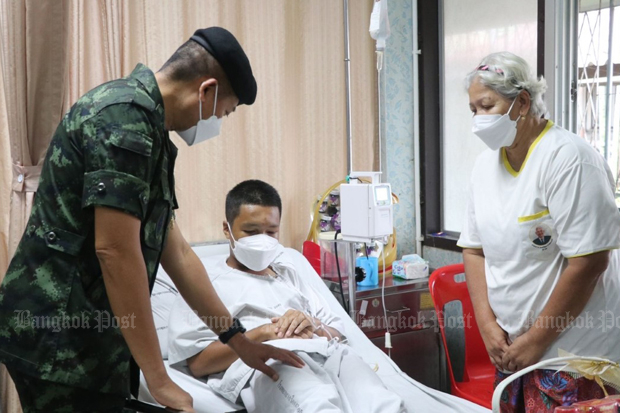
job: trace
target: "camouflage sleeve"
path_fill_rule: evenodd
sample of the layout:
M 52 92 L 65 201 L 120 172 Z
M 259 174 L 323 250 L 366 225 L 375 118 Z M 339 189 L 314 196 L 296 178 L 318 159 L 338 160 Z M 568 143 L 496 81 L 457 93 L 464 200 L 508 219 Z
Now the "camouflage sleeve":
M 82 207 L 99 206 L 111 207 L 135 216 L 143 220 L 149 198 L 149 185 L 152 166 L 151 150 L 153 145 L 152 134 L 152 127 L 147 115 L 142 108 L 128 103 L 109 106 L 83 125 L 82 130 L 85 159 L 85 170 Z

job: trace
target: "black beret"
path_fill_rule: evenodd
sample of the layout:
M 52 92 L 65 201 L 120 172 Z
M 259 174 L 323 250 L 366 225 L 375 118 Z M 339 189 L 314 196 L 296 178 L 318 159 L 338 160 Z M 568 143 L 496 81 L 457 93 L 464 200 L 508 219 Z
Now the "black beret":
M 253 75 L 249 60 L 242 48 L 232 33 L 225 29 L 220 27 L 211 27 L 197 30 L 190 39 L 204 47 L 219 63 L 226 75 L 239 101 L 239 105 L 244 104 L 250 105 L 255 102 L 257 91 L 257 85 Z

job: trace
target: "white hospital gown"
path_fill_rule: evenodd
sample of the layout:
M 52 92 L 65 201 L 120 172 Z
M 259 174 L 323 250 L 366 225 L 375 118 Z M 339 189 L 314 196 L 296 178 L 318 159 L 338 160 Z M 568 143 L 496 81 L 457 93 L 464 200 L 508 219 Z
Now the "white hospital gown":
M 209 375 L 208 386 L 218 394 L 234 403 L 242 399 L 248 411 L 334 412 L 402 412 L 400 397 L 386 389 L 374 372 L 346 345 L 316 336 L 312 339 L 289 339 L 271 340 L 268 344 L 295 351 L 304 359 L 306 366 L 299 370 L 271 360 L 272 367 L 278 371 L 280 378 L 277 383 L 238 360 L 223 373 Z M 343 321 L 331 312 L 325 300 L 304 281 L 304 277 L 317 277 L 316 273 L 304 257 L 295 250 L 287 248 L 272 267 L 279 276 L 275 277 L 253 275 L 229 268 L 224 257 L 205 264 L 209 277 L 220 298 L 233 316 L 239 318 L 243 325 L 249 330 L 271 322 L 271 318 L 281 316 L 291 309 L 302 311 L 321 320 L 323 324 L 333 328 L 345 335 Z M 202 351 L 210 344 L 218 340 L 218 336 L 204 324 L 179 295 L 174 304 L 170 315 L 169 332 L 169 361 L 171 366 L 187 372 L 186 360 Z M 346 376 L 350 378 L 345 382 L 340 379 Z

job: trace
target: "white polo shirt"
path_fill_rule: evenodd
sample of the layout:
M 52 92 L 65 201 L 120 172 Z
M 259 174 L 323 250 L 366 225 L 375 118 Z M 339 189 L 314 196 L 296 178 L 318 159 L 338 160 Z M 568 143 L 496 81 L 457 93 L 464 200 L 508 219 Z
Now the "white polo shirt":
M 569 328 L 562 333 L 548 350 L 543 359 L 557 357 L 559 348 L 578 355 L 600 356 L 620 361 L 620 255 L 616 249 L 620 247 L 620 214 L 614 200 L 615 183 L 605 159 L 582 139 L 548 121 L 547 125 L 530 148 L 520 171 L 514 171 L 508 161 L 503 148 L 498 151 L 487 150 L 478 157 L 472 174 L 466 220 L 458 245 L 464 248 L 482 248 L 485 256 L 485 271 L 489 301 L 499 324 L 513 340 L 530 328 L 546 304 L 570 258 L 612 249 L 609 267 L 599 280 L 585 309 Z

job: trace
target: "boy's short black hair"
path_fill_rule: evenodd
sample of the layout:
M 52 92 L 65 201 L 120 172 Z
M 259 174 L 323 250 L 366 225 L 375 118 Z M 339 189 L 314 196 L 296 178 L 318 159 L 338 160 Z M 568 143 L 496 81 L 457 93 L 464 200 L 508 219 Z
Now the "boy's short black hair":
M 277 207 L 281 217 L 282 211 L 282 206 L 281 199 L 276 189 L 267 183 L 259 180 L 247 180 L 240 183 L 230 190 L 226 198 L 225 212 L 228 223 L 232 226 L 234 220 L 239 214 L 242 205 L 253 205 L 269 207 Z

